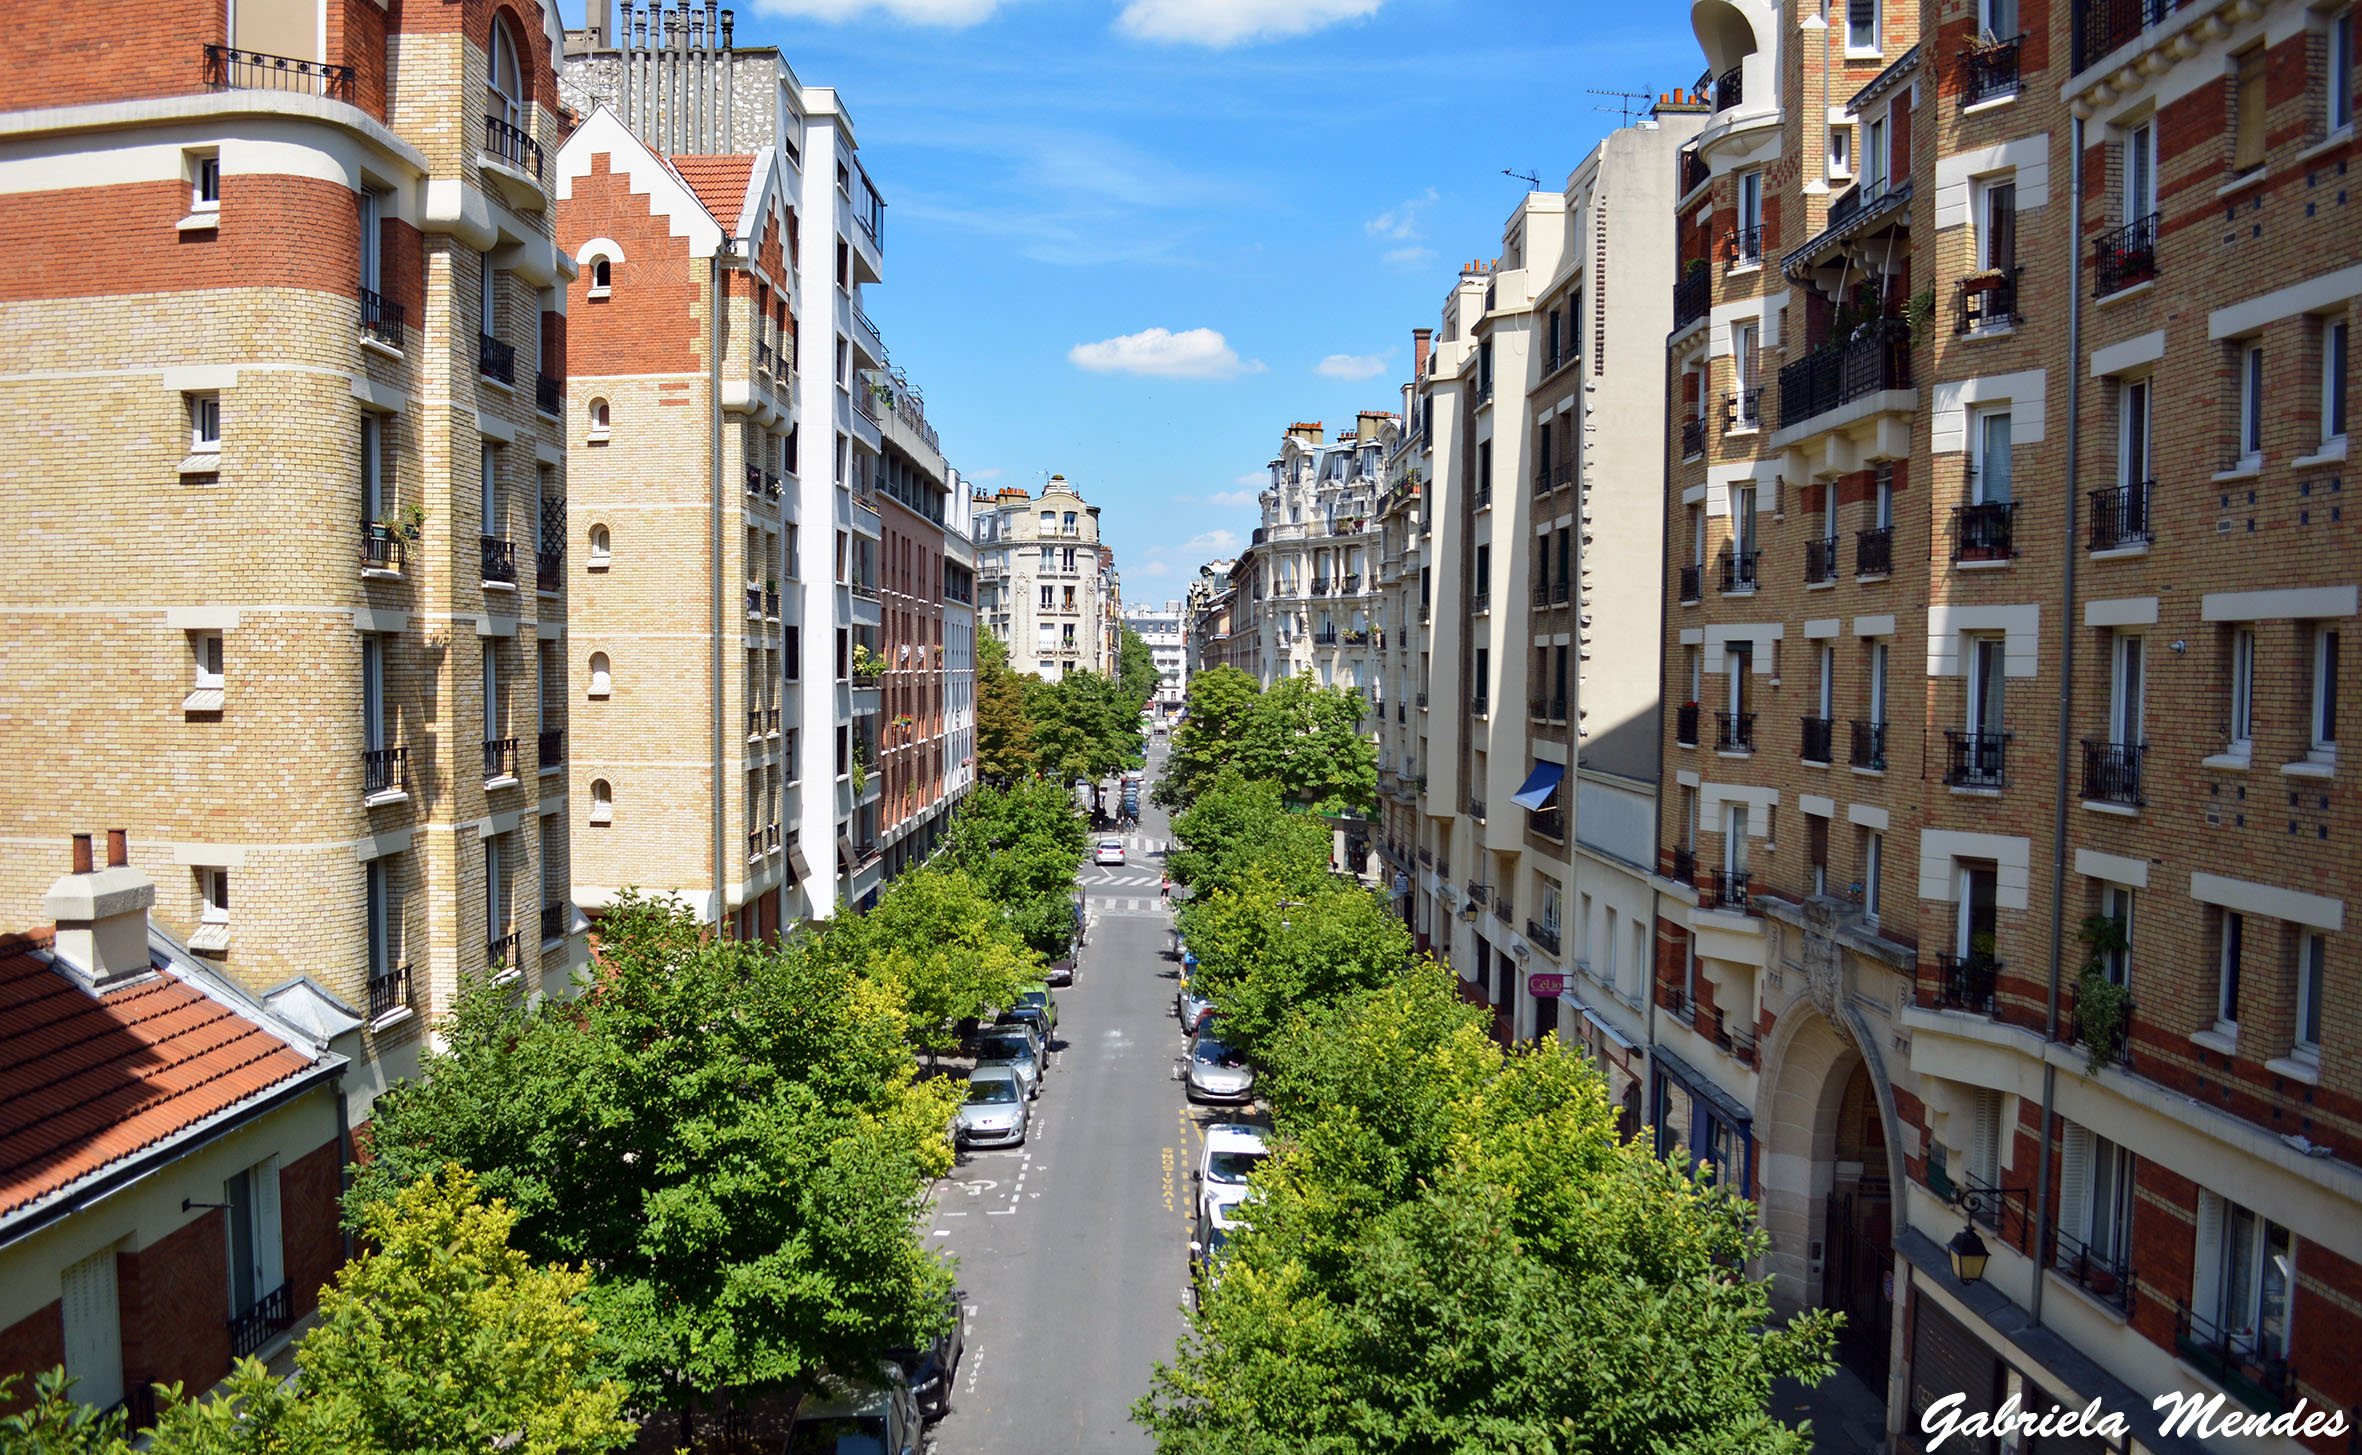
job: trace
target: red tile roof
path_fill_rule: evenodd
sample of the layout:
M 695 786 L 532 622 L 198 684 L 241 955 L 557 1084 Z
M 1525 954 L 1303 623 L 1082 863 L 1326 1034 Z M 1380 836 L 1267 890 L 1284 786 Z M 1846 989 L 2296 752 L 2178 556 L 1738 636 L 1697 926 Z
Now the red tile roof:
M 313 1063 L 285 1041 L 167 972 L 95 996 L 66 971 L 46 963 L 53 931 L 0 936 L 0 1215 L 6 1215 L 304 1072 Z
M 745 195 L 754 160 L 751 155 L 702 156 L 676 155 L 666 158 L 725 231 L 734 235 L 745 206 Z

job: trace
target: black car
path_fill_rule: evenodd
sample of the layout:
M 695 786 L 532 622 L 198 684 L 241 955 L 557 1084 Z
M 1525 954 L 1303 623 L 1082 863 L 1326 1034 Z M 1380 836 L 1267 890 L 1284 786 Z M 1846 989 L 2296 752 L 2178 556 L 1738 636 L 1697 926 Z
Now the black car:
M 1038 1043 L 1046 1053 L 1050 1047 L 1055 1018 L 1053 1013 L 1044 1005 L 1021 1004 L 999 1013 L 995 1025 L 1022 1025 L 1031 1028 Z
M 955 1290 L 944 1298 L 950 1321 L 945 1330 L 924 1350 L 905 1347 L 889 1351 L 889 1357 L 902 1369 L 924 1418 L 931 1422 L 949 1412 L 952 1389 L 964 1348 L 965 1290 Z

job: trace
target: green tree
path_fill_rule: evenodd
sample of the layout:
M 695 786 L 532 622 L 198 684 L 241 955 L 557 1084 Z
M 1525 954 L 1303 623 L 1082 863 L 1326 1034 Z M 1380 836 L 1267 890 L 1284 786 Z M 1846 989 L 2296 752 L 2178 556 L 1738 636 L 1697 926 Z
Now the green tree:
M 1034 725 L 1025 710 L 1022 681 L 1009 669 L 1007 647 L 987 630 L 976 634 L 976 768 L 979 779 L 991 783 L 1004 783 L 1032 775 L 1037 766 L 1034 750 Z
M 1276 781 L 1284 798 L 1325 816 L 1367 816 L 1375 806 L 1376 747 L 1360 726 L 1367 707 L 1359 693 L 1347 687 L 1319 687 L 1308 676 L 1280 680 L 1260 696 L 1239 727 L 1233 755 L 1248 776 Z
M 0 1455 L 128 1455 L 124 1418 L 120 1412 L 102 1414 L 72 1399 L 70 1390 L 75 1381 L 61 1366 L 38 1372 L 28 1385 L 19 1374 L 0 1375 L 0 1431 Z
M 826 1367 L 857 1368 L 887 1346 L 924 1340 L 938 1321 L 949 1274 L 919 1239 L 920 1189 L 951 1160 L 945 1130 L 958 1091 L 947 1083 L 915 1081 L 899 987 L 860 975 L 796 939 L 781 947 L 713 937 L 681 906 L 625 895 L 603 921 L 600 982 L 582 999 L 521 1011 L 496 987 L 466 989 L 419 1081 L 402 1084 L 376 1104 L 373 1152 L 347 1202 L 355 1226 L 409 1183 L 457 1160 L 516 1211 L 515 1241 L 530 1259 L 590 1269 L 585 1305 L 597 1322 L 601 1369 L 622 1378 L 637 1404 L 688 1410 L 701 1391 L 793 1385 Z
M 1078 671 L 1053 680 L 1030 678 L 1025 685 L 1025 709 L 1035 726 L 1035 756 L 1042 770 L 1063 782 L 1084 779 L 1095 781 L 1142 764 L 1144 751 L 1137 708 L 1111 680 L 1087 671 Z
M 1297 899 L 1280 881 L 1253 869 L 1238 885 L 1192 900 L 1183 908 L 1182 927 L 1198 963 L 1192 977 L 1221 1007 L 1225 1035 L 1257 1059 L 1266 1060 L 1293 1016 L 1386 984 L 1411 958 L 1415 949 L 1410 935 L 1382 895 L 1326 875 Z
M 1127 626 L 1122 629 L 1118 659 L 1117 680 L 1123 695 L 1132 702 L 1135 715 L 1151 701 L 1162 682 L 1162 673 L 1156 664 L 1153 649 L 1136 631 Z
M 1157 803 L 1176 811 L 1187 808 L 1221 768 L 1234 761 L 1247 717 L 1261 697 L 1261 688 L 1251 675 L 1227 664 L 1201 672 L 1192 677 L 1185 697 L 1184 714 L 1171 733 L 1170 748 L 1152 795 Z
M 1215 774 L 1172 821 L 1175 844 L 1167 851 L 1167 870 L 1174 879 L 1202 897 L 1224 890 L 1239 891 L 1255 876 L 1288 897 L 1303 897 L 1328 880 L 1332 839 L 1328 825 L 1308 814 L 1287 811 L 1278 784 L 1266 778 L 1254 778 L 1232 765 Z
M 871 911 L 857 915 L 841 915 L 818 931 L 814 952 L 895 986 L 914 1040 L 932 1054 L 952 1048 L 955 1023 L 993 1006 L 1008 1004 L 1020 987 L 1040 977 L 1041 957 L 1031 949 L 1000 903 L 960 869 L 928 866 L 898 878 Z
M 1036 954 L 1049 960 L 1066 954 L 1073 936 L 1074 873 L 1088 845 L 1088 831 L 1065 783 L 1034 778 L 1002 789 L 982 788 L 968 797 L 945 839 L 944 864 L 967 875 L 988 899 L 1001 907 L 1010 925 Z

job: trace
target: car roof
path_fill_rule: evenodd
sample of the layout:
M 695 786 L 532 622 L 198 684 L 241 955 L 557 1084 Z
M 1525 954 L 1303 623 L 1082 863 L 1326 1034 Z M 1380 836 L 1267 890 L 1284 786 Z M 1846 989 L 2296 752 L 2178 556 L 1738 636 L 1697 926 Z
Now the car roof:
M 1268 1152 L 1269 1148 L 1261 1129 L 1246 1124 L 1218 1123 L 1205 1128 L 1205 1147 L 1208 1152 Z
M 1099 840 L 1099 848 L 1121 848 L 1123 842 L 1119 839 L 1110 837 Z
M 999 1081 L 1017 1082 L 1019 1078 L 1014 1069 L 1004 1064 L 992 1064 L 975 1067 L 971 1072 L 968 1079 L 971 1083 Z

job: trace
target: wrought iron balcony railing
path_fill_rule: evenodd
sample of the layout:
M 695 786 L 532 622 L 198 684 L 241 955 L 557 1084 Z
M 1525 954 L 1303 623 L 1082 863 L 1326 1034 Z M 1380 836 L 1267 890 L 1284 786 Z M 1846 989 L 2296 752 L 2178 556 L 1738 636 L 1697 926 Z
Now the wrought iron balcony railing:
M 1962 52 L 1959 62 L 1961 104 L 1966 107 L 2016 94 L 2020 83 L 2020 46 L 2023 36 L 2014 36 L 1986 45 L 1972 45 Z
M 537 372 L 535 379 L 536 410 L 541 414 L 554 417 L 562 414 L 564 390 L 563 382 L 546 373 Z
M 516 579 L 515 548 L 514 543 L 504 538 L 488 535 L 480 535 L 481 579 L 486 582 L 514 583 Z
M 362 750 L 365 798 L 402 790 L 406 785 L 407 751 L 405 746 Z
M 483 777 L 487 782 L 514 777 L 519 738 L 511 737 L 483 740 Z
M 2024 269 L 2014 266 L 1959 279 L 1954 288 L 1954 325 L 1956 335 L 1971 336 L 2015 325 L 2019 320 L 2019 279 Z
M 512 930 L 496 936 L 488 937 L 486 946 L 485 963 L 486 969 L 494 972 L 519 966 L 519 934 Z
M 2123 1253 L 2107 1254 L 2094 1250 L 2080 1239 L 2054 1226 L 2048 1229 L 2053 1251 L 2049 1262 L 2052 1269 L 2094 1297 L 2122 1312 L 2130 1314 L 2133 1297 L 2134 1275 Z
M 2145 744 L 2082 740 L 2083 758 L 2083 797 L 2087 800 L 2139 807 L 2145 802 L 2142 787 L 2142 767 Z
M 1739 552 L 1726 550 L 1720 557 L 1720 591 L 1724 594 L 1743 594 L 1755 592 L 1759 583 L 1759 570 L 1762 551 L 1758 550 Z
M 1724 432 L 1760 429 L 1763 422 L 1761 408 L 1763 390 L 1759 386 L 1724 396 Z
M 2078 72 L 2092 65 L 2180 7 L 2186 0 L 2076 0 L 2073 9 L 2073 67 Z
M 544 729 L 537 732 L 537 767 L 543 771 L 550 771 L 564 763 L 564 729 Z
M 1697 747 L 1700 715 L 1700 707 L 1695 703 L 1685 703 L 1677 706 L 1675 734 L 1677 746 Z
M 1673 304 L 1674 327 L 1677 332 L 1706 315 L 1710 309 L 1711 279 L 1703 259 L 1697 261 L 1696 270 L 1686 274 L 1675 284 Z
M 1680 446 L 1683 459 L 1695 458 L 1704 454 L 1706 435 L 1706 422 L 1703 418 L 1691 417 L 1682 419 L 1680 423 Z
M 356 72 L 353 66 L 289 58 L 212 43 L 203 45 L 205 83 L 210 91 L 235 89 L 285 91 L 322 96 L 348 102 Z
M 1750 877 L 1744 870 L 1714 869 L 1698 887 L 1701 906 L 1748 914 L 1755 913 L 1754 899 L 1751 894 Z
M 406 963 L 370 973 L 367 984 L 368 1016 L 373 1021 L 410 1004 L 410 969 Z
M 1964 1010 L 1989 1016 L 1998 1014 L 1997 983 L 2003 964 L 1989 955 L 1975 954 L 1964 956 L 1938 954 L 1936 969 L 1936 983 L 1932 989 L 1936 1008 Z
M 407 562 L 405 544 L 392 527 L 372 522 L 363 522 L 361 528 L 360 563 L 363 569 L 399 573 Z
M 1892 527 L 1878 527 L 1857 531 L 1855 571 L 1857 578 L 1881 577 L 1891 575 L 1892 543 Z
M 543 149 L 526 131 L 501 117 L 486 114 L 484 150 L 487 154 L 504 163 L 531 174 L 537 181 L 544 180 L 544 162 Z
M 1886 743 L 1887 723 L 1851 720 L 1851 752 L 1848 760 L 1851 767 L 1884 772 L 1887 766 Z
M 1762 262 L 1763 240 L 1763 227 L 1759 225 L 1736 229 L 1724 235 L 1724 250 L 1726 261 L 1731 267 Z
M 1801 718 L 1800 756 L 1803 761 L 1824 764 L 1832 762 L 1833 719 L 1819 716 L 1809 716 Z
M 233 1359 L 254 1355 L 292 1325 L 291 1285 L 284 1282 L 257 1300 L 252 1307 L 228 1320 L 230 1352 Z
M 1834 583 L 1838 575 L 1838 538 L 1833 535 L 1828 537 L 1808 540 L 1806 544 L 1805 579 L 1808 584 Z
M 2283 1341 L 2254 1329 L 2225 1327 L 2183 1305 L 2176 1304 L 2174 1353 L 2218 1381 L 2242 1402 L 2259 1411 L 2276 1412 L 2289 1408 L 2295 1401 L 2296 1378 Z
M 1556 956 L 1561 952 L 1560 926 L 1555 922 L 1547 924 L 1528 919 L 1524 928 L 1525 938 L 1549 955 Z
M 1988 501 L 1954 507 L 1953 516 L 1953 561 L 1999 561 L 2014 558 L 2014 501 Z
M 1851 341 L 1819 350 L 1783 367 L 1779 376 L 1781 425 L 1787 429 L 1875 392 L 1912 389 L 1909 325 L 1898 318 L 1867 325 Z
M 1677 846 L 1671 850 L 1671 878 L 1680 883 L 1694 885 L 1697 872 L 1693 848 Z
M 515 347 L 488 334 L 479 333 L 479 373 L 507 385 L 513 385 L 515 381 Z
M 1749 712 L 1735 712 L 1719 709 L 1715 713 L 1717 729 L 1716 747 L 1719 752 L 1751 752 L 1755 751 L 1754 730 L 1756 714 Z
M 366 287 L 359 287 L 357 293 L 360 309 L 360 324 L 363 332 L 397 350 L 404 346 L 406 310 L 404 305 L 390 302 L 377 292 Z
M 2006 753 L 2011 734 L 2004 732 L 1988 732 L 1946 729 L 1948 763 L 1944 780 L 1947 786 L 1998 789 L 2006 787 Z
M 543 906 L 540 912 L 540 936 L 542 944 L 547 945 L 565 938 L 569 916 L 567 904 L 557 903 Z
M 2094 297 L 2103 297 L 2158 277 L 2157 243 L 2159 215 L 2153 212 L 2100 236 L 2093 244 Z
M 1702 600 L 1702 585 L 1704 568 L 1701 563 L 1678 566 L 1678 600 L 1684 604 L 1694 604 Z
M 2154 481 L 2145 481 L 2091 491 L 2089 549 L 2095 553 L 2149 544 L 2154 541 L 2150 505 Z
M 1715 111 L 1732 109 L 1740 105 L 1743 98 L 1743 67 L 1735 66 L 1725 71 L 1715 80 L 1713 94 Z

